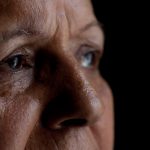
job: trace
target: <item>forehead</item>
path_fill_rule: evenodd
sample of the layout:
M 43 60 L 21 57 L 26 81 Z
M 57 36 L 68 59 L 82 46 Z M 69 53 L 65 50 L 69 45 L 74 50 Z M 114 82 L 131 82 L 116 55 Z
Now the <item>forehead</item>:
M 91 4 L 89 0 L 22 0 L 24 1 L 16 0 L 0 0 L 0 31 L 3 30 L 9 30 L 17 28 L 22 28 L 22 29 L 26 28 L 29 29 L 31 28 L 38 31 L 42 30 L 54 32 L 60 25 L 60 29 L 64 24 L 65 28 L 67 26 L 73 32 L 79 28 L 85 24 L 90 22 L 91 20 L 95 19 L 93 14 Z

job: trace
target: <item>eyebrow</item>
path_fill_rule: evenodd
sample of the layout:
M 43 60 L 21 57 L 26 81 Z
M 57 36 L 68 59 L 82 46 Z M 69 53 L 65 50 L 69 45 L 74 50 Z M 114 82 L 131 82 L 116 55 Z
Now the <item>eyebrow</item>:
M 25 36 L 28 37 L 35 35 L 39 35 L 41 33 L 37 31 L 33 31 L 26 29 L 18 29 L 16 30 L 10 31 L 2 32 L 0 38 L 0 42 L 7 41 L 15 37 Z
M 25 36 L 28 37 L 39 35 L 41 35 L 41 32 L 39 31 L 28 29 L 17 29 L 17 30 L 2 32 L 0 36 L 0 43 L 6 41 L 7 41 L 15 37 Z M 104 31 L 103 28 L 103 26 L 99 21 L 95 20 L 87 24 L 82 28 L 78 31 L 83 32 L 84 32 L 93 27 L 97 27 L 103 31 Z
M 82 28 L 81 27 L 80 32 L 84 32 L 89 29 L 93 27 L 97 27 L 103 31 L 104 32 L 102 23 L 98 22 L 100 21 L 95 20 L 87 24 Z

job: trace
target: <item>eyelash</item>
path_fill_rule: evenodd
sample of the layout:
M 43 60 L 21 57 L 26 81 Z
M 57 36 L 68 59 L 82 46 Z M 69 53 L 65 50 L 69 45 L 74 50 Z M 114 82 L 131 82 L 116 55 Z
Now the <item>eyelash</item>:
M 15 54 L 13 56 L 13 54 L 1 61 L 3 62 L 0 62 L 0 65 L 4 66 L 11 71 L 14 72 L 14 73 L 19 71 L 23 69 L 28 69 L 33 67 L 33 62 L 32 64 L 30 56 L 23 54 L 18 53 L 17 55 L 17 53 Z

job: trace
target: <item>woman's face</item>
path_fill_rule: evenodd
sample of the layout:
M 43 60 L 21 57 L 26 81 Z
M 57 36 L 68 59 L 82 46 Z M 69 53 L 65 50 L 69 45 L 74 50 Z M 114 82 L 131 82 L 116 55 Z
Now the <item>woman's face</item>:
M 103 53 L 104 37 L 103 32 L 95 17 L 89 0 L 26 0 L 22 1 L 18 0 L 0 0 L 0 149 L 3 150 L 89 150 L 112 150 L 113 144 L 113 118 L 112 97 L 111 92 L 107 84 L 101 76 L 98 69 L 99 61 Z

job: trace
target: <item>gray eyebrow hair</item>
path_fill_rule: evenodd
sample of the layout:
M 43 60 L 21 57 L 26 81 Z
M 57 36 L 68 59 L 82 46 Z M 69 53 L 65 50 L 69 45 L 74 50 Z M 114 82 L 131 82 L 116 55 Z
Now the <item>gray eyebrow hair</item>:
M 28 29 L 18 29 L 11 31 L 7 31 L 0 33 L 0 43 L 6 41 L 10 40 L 10 39 L 15 37 L 24 36 L 28 37 L 40 35 L 42 34 L 40 31 Z M 81 27 L 80 32 L 83 32 L 89 29 L 89 28 L 96 27 L 97 27 L 103 31 L 104 34 L 103 26 L 99 21 L 95 20 L 87 24 L 82 28 Z
M 103 28 L 103 24 L 96 20 L 93 21 L 87 24 L 82 28 L 81 27 L 80 32 L 83 32 L 87 30 L 92 27 L 98 27 L 99 28 L 104 32 Z
M 0 42 L 7 41 L 12 38 L 21 36 L 25 36 L 29 37 L 33 35 L 37 35 L 41 33 L 37 31 L 33 31 L 26 29 L 17 29 L 17 30 L 2 32 L 0 35 Z

